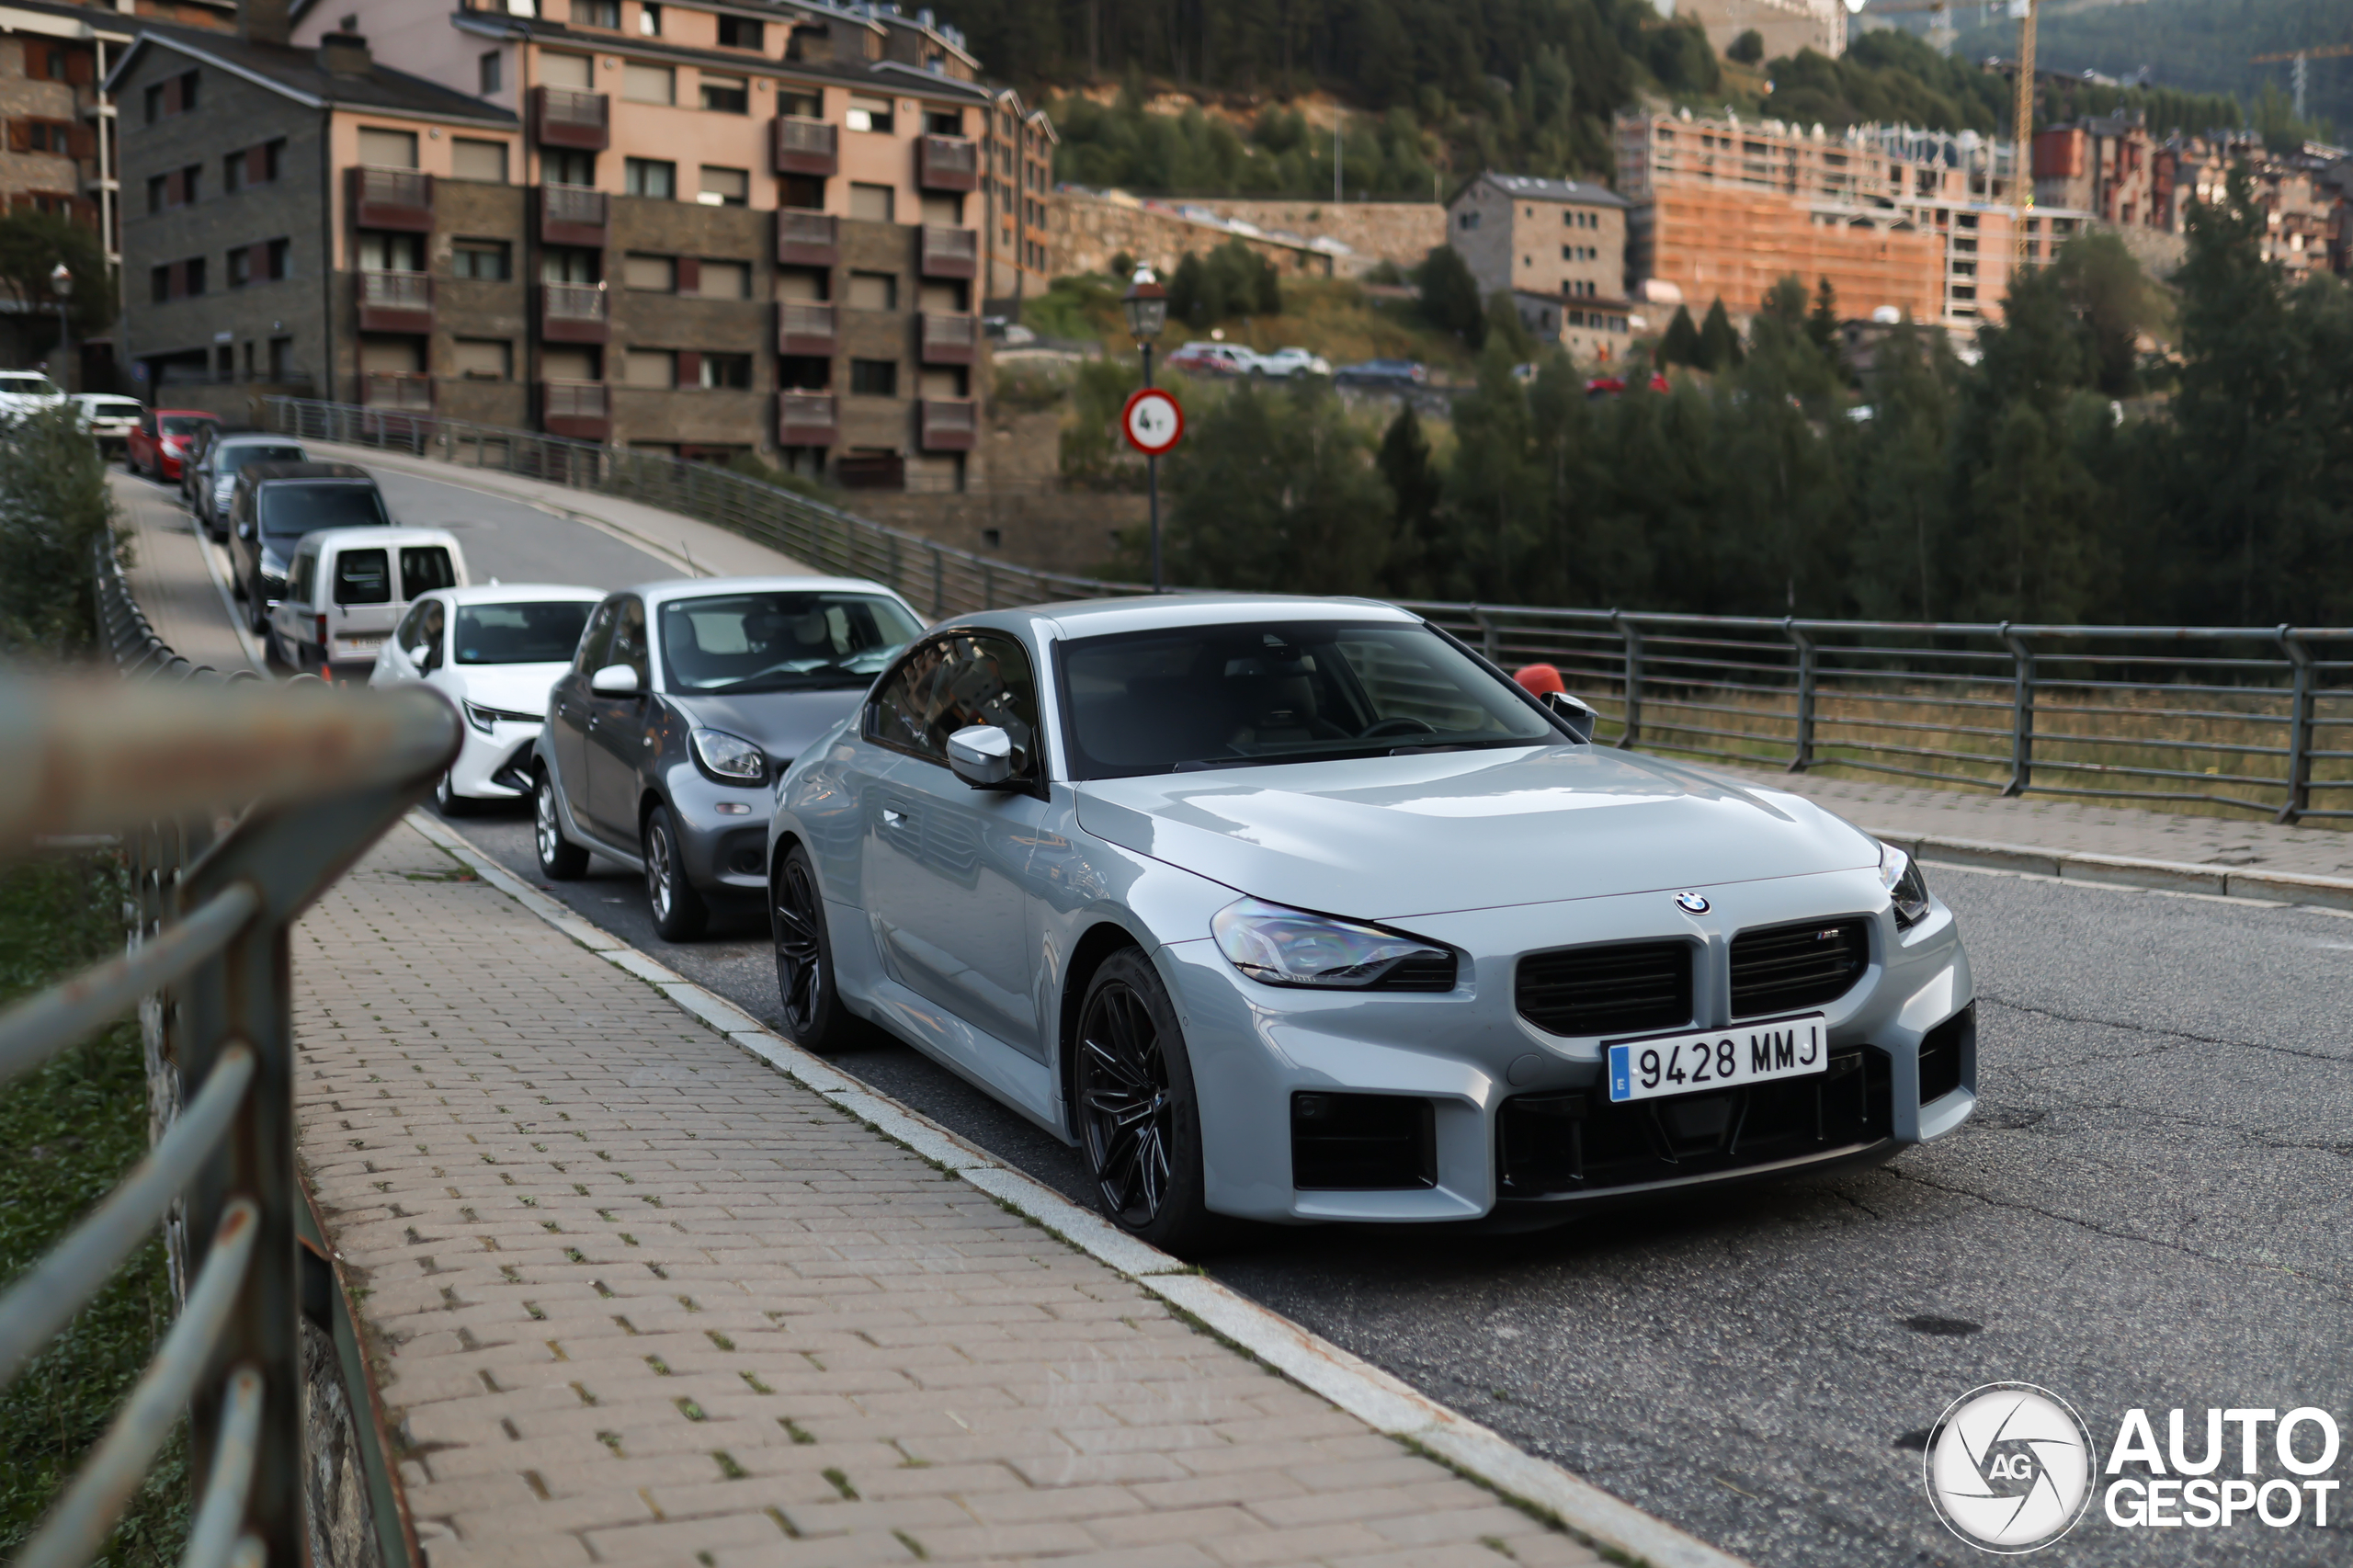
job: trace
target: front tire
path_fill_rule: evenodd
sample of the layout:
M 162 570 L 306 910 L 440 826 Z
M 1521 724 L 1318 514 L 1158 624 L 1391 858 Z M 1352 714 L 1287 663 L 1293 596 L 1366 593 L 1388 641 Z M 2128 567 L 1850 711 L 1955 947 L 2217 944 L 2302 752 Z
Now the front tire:
M 1199 1103 L 1180 1025 L 1159 975 L 1143 951 L 1128 948 L 1108 958 L 1089 983 L 1080 1014 L 1076 1048 L 1074 1095 L 1081 1134 L 1104 1212 L 1120 1227 L 1147 1242 L 1180 1255 L 1210 1243 L 1222 1225 L 1205 1205 Z
M 657 934 L 669 942 L 684 942 L 700 937 L 708 922 L 708 907 L 685 876 L 681 848 L 668 808 L 657 805 L 647 814 L 642 845 L 648 894 Z
M 838 993 L 822 897 L 813 867 L 804 848 L 795 844 L 779 859 L 771 880 L 769 905 L 784 1036 L 804 1049 L 823 1054 L 845 1047 L 853 1025 Z
M 563 835 L 555 783 L 551 771 L 544 765 L 534 770 L 534 834 L 538 862 L 542 875 L 551 881 L 578 881 L 586 871 L 589 856 L 585 849 L 566 840 Z

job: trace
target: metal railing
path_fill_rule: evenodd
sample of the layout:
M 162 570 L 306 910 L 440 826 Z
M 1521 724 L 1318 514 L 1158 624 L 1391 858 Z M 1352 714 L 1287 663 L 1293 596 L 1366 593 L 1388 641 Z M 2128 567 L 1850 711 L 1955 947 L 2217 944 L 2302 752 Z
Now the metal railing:
M 609 313 L 609 292 L 605 283 L 587 284 L 551 282 L 542 284 L 544 312 L 548 317 L 584 321 L 605 321 Z
M 178 1315 L 116 1417 L 15 1561 L 18 1568 L 72 1568 L 97 1556 L 184 1410 L 190 1417 L 193 1510 L 185 1566 L 298 1564 L 306 1560 L 301 1322 L 315 1288 L 300 1238 L 311 1227 L 296 1169 L 289 931 L 294 918 L 422 794 L 459 746 L 455 715 L 430 696 L 349 698 L 313 681 L 277 688 L 188 664 L 153 635 L 109 557 L 98 566 L 98 623 L 125 678 L 0 682 L 0 853 L 24 853 L 45 842 L 109 835 L 127 848 L 138 928 L 127 952 L 0 1011 L 0 1084 L 17 1077 L 160 994 L 150 1042 L 177 1109 L 146 1156 L 55 1248 L 0 1292 L 0 1384 L 14 1380 L 167 1215 L 186 1254 L 174 1277 L 185 1286 Z M 371 1500 L 388 1564 L 410 1558 L 382 1493 Z M 347 1332 L 339 1336 L 348 1377 L 358 1352 Z
M 359 274 L 359 303 L 363 309 L 369 308 L 417 312 L 430 310 L 432 303 L 431 278 L 429 273 L 381 270 L 361 270 Z
M 540 187 L 543 222 L 602 228 L 608 224 L 608 193 L 592 187 L 549 183 Z
M 346 404 L 273 397 L 264 400 L 268 428 L 307 439 L 386 448 L 465 466 L 492 469 L 635 501 L 709 521 L 789 554 L 816 570 L 882 582 L 935 617 L 1023 604 L 1147 591 L 1142 586 L 1017 566 L 871 522 L 796 492 L 710 464 L 436 416 L 411 415 Z

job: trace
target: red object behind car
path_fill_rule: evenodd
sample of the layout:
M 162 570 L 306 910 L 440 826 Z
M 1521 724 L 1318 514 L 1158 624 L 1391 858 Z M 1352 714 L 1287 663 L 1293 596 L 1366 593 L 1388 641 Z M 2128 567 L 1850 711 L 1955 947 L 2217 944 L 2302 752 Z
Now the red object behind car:
M 219 426 L 218 416 L 202 411 L 161 409 L 149 411 L 127 438 L 127 464 L 133 471 L 161 480 L 178 480 L 188 439 L 199 424 Z

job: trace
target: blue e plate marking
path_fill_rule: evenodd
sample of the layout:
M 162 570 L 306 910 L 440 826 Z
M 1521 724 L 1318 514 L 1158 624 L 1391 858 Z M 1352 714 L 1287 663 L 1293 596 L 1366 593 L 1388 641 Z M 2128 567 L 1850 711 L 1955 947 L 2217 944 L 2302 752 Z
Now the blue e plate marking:
M 1631 1047 L 1621 1044 L 1608 1047 L 1609 1082 L 1609 1097 L 1614 1102 L 1621 1102 L 1631 1097 Z

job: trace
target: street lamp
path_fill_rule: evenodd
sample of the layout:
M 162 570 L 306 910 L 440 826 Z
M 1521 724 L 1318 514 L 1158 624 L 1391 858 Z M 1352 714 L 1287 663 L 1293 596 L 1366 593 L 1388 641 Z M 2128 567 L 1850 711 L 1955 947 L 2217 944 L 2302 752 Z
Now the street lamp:
M 57 304 L 61 334 L 59 353 L 60 362 L 60 385 L 68 392 L 72 392 L 70 329 L 67 310 L 74 285 L 73 275 L 66 265 L 60 261 L 49 275 L 49 282 Z
M 1121 302 L 1131 335 L 1142 353 L 1142 386 L 1152 388 L 1152 344 L 1165 329 L 1167 313 L 1167 295 L 1148 265 L 1139 265 Z M 1147 454 L 1152 590 L 1156 594 L 1164 592 L 1160 523 L 1157 501 L 1156 455 Z

